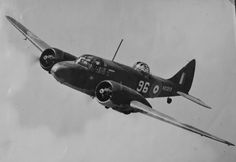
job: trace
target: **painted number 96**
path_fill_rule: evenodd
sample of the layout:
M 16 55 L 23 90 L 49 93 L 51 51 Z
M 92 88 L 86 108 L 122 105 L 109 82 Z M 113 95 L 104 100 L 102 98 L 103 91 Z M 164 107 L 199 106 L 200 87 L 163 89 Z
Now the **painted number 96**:
M 141 80 L 141 82 L 140 80 L 137 88 L 136 90 L 139 92 L 146 93 L 147 93 L 149 88 L 150 84 L 149 82 L 145 82 Z

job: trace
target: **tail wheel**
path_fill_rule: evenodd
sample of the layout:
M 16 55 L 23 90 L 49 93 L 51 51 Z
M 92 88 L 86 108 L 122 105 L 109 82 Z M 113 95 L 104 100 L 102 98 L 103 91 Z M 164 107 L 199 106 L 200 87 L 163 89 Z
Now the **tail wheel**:
M 172 99 L 168 97 L 167 99 L 167 103 L 170 104 L 172 101 Z

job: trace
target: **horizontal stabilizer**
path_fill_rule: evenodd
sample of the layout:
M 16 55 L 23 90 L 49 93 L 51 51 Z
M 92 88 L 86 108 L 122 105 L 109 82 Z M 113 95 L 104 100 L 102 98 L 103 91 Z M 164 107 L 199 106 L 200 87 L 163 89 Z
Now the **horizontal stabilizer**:
M 189 99 L 189 100 L 194 102 L 200 105 L 209 109 L 211 109 L 211 107 L 206 104 L 201 100 L 200 99 L 185 93 L 178 91 L 177 90 L 177 94 L 178 94 L 183 97 Z

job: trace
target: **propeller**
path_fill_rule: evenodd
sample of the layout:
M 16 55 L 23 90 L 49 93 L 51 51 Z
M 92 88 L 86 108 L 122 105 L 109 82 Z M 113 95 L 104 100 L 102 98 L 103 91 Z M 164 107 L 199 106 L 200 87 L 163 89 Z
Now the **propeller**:
M 39 59 L 40 57 L 39 56 L 32 53 L 28 54 L 27 53 L 28 60 L 30 65 L 33 66 L 34 66 L 34 65 L 39 63 Z

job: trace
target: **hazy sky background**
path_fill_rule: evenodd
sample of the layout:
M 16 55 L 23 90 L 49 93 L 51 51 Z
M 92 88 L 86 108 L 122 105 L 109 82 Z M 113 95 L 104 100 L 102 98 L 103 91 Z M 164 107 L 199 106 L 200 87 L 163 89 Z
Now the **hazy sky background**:
M 203 161 L 210 162 L 236 162 L 236 149 L 200 136 L 151 118 L 137 114 L 127 116 L 112 110 L 107 110 L 93 100 L 81 93 L 64 86 L 57 82 L 38 65 L 32 64 L 32 55 L 40 55 L 39 51 L 28 42 L 23 41 L 23 36 L 7 22 L 4 15 L 9 15 L 18 20 L 49 44 L 78 56 L 85 53 L 89 53 L 106 58 L 112 58 L 120 39 L 124 37 L 124 42 L 115 61 L 117 61 L 131 66 L 137 61 L 141 60 L 149 64 L 153 74 L 166 78 L 170 77 L 189 61 L 194 58 L 198 61 L 194 81 L 190 94 L 201 98 L 215 109 L 208 110 L 186 100 L 180 97 L 174 98 L 172 105 L 166 104 L 166 99 L 150 99 L 153 107 L 182 121 L 188 123 L 232 142 L 236 145 L 236 112 L 235 108 L 236 86 L 236 74 L 235 70 L 236 54 L 234 29 L 235 19 L 232 4 L 226 0 L 92 0 L 39 0 L 0 0 L 0 79 L 0 162 L 24 162 L 28 161 L 37 162 L 50 162 L 107 161 L 128 162 L 132 161 L 195 162 Z

